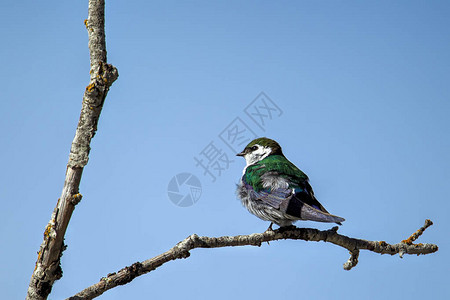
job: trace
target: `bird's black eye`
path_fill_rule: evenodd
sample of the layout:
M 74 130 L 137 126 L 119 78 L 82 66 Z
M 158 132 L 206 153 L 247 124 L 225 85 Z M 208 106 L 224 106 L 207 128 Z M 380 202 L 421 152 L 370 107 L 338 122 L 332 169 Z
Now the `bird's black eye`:
M 253 151 L 257 150 L 259 148 L 256 146 L 252 146 L 250 149 Z

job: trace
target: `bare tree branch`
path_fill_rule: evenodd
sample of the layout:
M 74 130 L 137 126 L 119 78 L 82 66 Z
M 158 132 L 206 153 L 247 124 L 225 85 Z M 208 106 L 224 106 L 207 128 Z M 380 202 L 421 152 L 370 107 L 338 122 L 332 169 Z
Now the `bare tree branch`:
M 312 241 L 320 241 L 329 242 L 349 250 L 351 255 L 348 261 L 344 263 L 344 269 L 349 270 L 355 266 L 358 262 L 359 250 L 368 250 L 377 253 L 394 255 L 399 253 L 400 257 L 405 254 L 429 254 L 438 251 L 438 246 L 433 244 L 414 244 L 403 241 L 396 244 L 388 244 L 383 241 L 370 241 L 352 238 L 337 233 L 338 227 L 334 227 L 330 230 L 322 231 L 310 228 L 297 228 L 293 226 L 291 227 L 283 228 L 273 231 L 269 230 L 263 233 L 258 233 L 247 235 L 215 237 L 200 237 L 194 234 L 185 239 L 166 252 L 150 259 L 141 262 L 137 262 L 114 273 L 108 274 L 107 277 L 101 278 L 99 282 L 85 289 L 73 296 L 67 299 L 71 300 L 92 299 L 117 286 L 126 284 L 130 282 L 135 278 L 154 270 L 167 262 L 182 258 L 186 258 L 190 256 L 190 250 L 197 248 L 213 248 L 250 245 L 253 246 L 260 246 L 264 242 L 286 239 Z M 431 220 L 426 220 L 425 225 L 412 235 L 408 240 L 414 240 L 423 233 L 424 230 L 432 224 Z
M 70 152 L 62 194 L 58 201 L 44 232 L 44 238 L 39 250 L 36 265 L 32 275 L 27 294 L 27 299 L 46 299 L 51 292 L 54 282 L 62 277 L 62 270 L 60 264 L 60 259 L 65 248 L 64 237 L 69 222 L 76 205 L 80 202 L 82 197 L 78 192 L 83 170 L 88 162 L 90 149 L 90 143 L 96 132 L 98 122 L 105 98 L 111 85 L 118 77 L 118 71 L 114 66 L 107 64 L 104 25 L 104 0 L 89 0 L 89 6 L 88 19 L 84 21 L 88 31 L 91 68 L 90 73 L 90 82 L 85 91 L 80 117 Z M 438 246 L 433 244 L 412 244 L 433 223 L 427 219 L 425 225 L 408 238 L 397 244 L 388 244 L 383 241 L 370 241 L 348 237 L 337 233 L 338 226 L 325 231 L 309 228 L 302 228 L 290 227 L 242 236 L 200 237 L 194 234 L 185 239 L 166 252 L 153 258 L 141 262 L 137 262 L 114 273 L 109 274 L 99 282 L 87 288 L 68 299 L 92 299 L 117 286 L 127 284 L 137 277 L 147 273 L 170 261 L 190 257 L 190 250 L 197 248 L 212 248 L 249 245 L 260 246 L 264 242 L 286 239 L 330 242 L 346 249 L 350 252 L 350 258 L 344 264 L 344 269 L 349 270 L 357 264 L 360 250 L 368 250 L 376 253 L 393 255 L 398 253 L 401 258 L 405 254 L 427 254 L 438 251 Z
M 70 219 L 76 205 L 81 199 L 79 188 L 83 170 L 88 161 L 90 149 L 90 143 L 97 129 L 98 122 L 105 98 L 111 85 L 118 77 L 118 72 L 115 67 L 106 63 L 106 50 L 104 26 L 104 0 L 89 0 L 88 18 L 85 22 L 89 37 L 90 60 L 91 64 L 90 75 L 90 82 L 85 91 L 82 103 L 82 107 L 79 121 L 71 148 L 66 172 L 66 176 L 61 196 L 58 201 L 44 232 L 44 239 L 40 247 L 36 264 L 29 286 L 26 299 L 46 299 L 50 293 L 55 281 L 62 277 L 62 270 L 60 264 L 60 259 L 65 248 L 64 237 Z

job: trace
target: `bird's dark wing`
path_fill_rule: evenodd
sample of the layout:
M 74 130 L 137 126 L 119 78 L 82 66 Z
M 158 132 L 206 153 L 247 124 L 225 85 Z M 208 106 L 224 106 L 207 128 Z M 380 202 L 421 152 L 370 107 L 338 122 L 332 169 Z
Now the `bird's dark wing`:
M 308 177 L 298 168 L 283 156 L 276 155 L 268 157 L 256 164 L 248 167 L 242 179 L 253 201 L 260 201 L 287 214 L 303 220 L 310 220 L 322 222 L 335 222 L 339 224 L 345 219 L 329 214 L 327 210 L 321 205 L 315 197 L 311 186 L 308 181 Z
M 311 186 L 308 181 L 303 181 L 305 182 L 301 183 L 302 187 L 296 187 L 295 190 L 295 197 L 299 199 L 301 201 L 313 207 L 326 213 L 328 213 L 328 212 L 315 197 L 314 194 L 313 190 Z
M 321 222 L 333 222 L 339 224 L 346 219 L 332 215 L 327 212 L 320 209 L 322 207 L 319 202 L 319 206 L 308 204 L 311 203 L 318 203 L 318 200 L 312 201 L 305 192 L 296 190 L 296 192 L 291 189 L 278 188 L 278 189 L 271 190 L 265 189 L 258 192 L 252 191 L 251 196 L 253 200 L 258 200 L 279 210 L 282 212 L 302 220 L 309 220 Z
M 251 199 L 257 201 L 261 201 L 265 204 L 269 205 L 274 208 L 279 209 L 287 200 L 291 195 L 292 194 L 292 190 L 288 189 L 280 188 L 279 189 L 273 190 L 265 189 L 258 192 L 254 191 L 255 190 L 251 191 L 250 195 Z

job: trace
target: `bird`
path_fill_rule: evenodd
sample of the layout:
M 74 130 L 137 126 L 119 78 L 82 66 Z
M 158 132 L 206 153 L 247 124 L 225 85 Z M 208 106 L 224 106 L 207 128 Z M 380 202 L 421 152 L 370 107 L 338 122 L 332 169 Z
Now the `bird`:
M 274 140 L 264 137 L 252 140 L 241 152 L 235 155 L 245 157 L 246 164 L 240 181 L 237 187 L 237 193 L 243 205 L 251 213 L 263 220 L 271 222 L 267 230 L 273 230 L 272 226 L 275 222 L 280 228 L 291 226 L 298 220 L 308 220 L 320 222 L 336 223 L 341 226 L 344 218 L 330 214 L 315 197 L 313 190 L 309 182 L 308 176 L 286 158 L 279 143 Z

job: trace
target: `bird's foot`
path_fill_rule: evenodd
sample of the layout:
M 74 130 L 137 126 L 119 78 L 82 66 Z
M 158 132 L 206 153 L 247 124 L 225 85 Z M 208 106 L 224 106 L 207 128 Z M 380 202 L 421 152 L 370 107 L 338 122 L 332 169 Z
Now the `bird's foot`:
M 273 222 L 271 222 L 269 226 L 266 230 L 265 232 L 269 232 L 274 231 L 272 227 L 273 226 Z
M 274 231 L 272 227 L 273 226 L 273 222 L 271 222 L 271 223 L 264 233 L 271 232 L 273 232 Z M 270 245 L 269 241 L 267 241 L 267 244 Z

